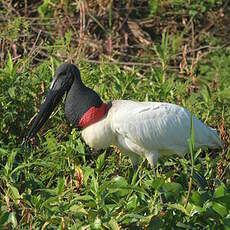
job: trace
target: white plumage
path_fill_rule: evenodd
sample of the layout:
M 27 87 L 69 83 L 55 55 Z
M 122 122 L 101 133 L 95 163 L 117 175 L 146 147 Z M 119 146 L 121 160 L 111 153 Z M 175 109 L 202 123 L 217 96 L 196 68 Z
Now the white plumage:
M 187 141 L 190 137 L 191 113 L 183 107 L 174 104 L 155 102 L 139 102 L 124 100 L 117 100 L 112 102 L 112 106 L 105 117 L 101 120 L 91 125 L 83 130 L 82 133 L 83 138 L 90 147 L 99 149 L 114 145 L 118 147 L 122 152 L 127 154 L 130 158 L 134 167 L 139 163 L 141 157 L 146 157 L 149 163 L 153 166 L 162 155 L 177 154 L 180 156 L 189 151 Z M 222 146 L 221 141 L 217 134 L 216 130 L 206 125 L 194 116 L 193 117 L 195 144 L 195 149 L 205 147 L 214 148 L 218 148 Z

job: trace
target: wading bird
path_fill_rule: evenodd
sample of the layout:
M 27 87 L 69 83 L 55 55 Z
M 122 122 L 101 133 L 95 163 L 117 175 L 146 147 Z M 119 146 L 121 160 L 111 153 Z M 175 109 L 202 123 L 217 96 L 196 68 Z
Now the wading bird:
M 194 129 L 195 143 L 195 149 L 204 147 L 213 148 L 220 148 L 222 144 L 216 130 L 204 124 L 183 107 L 174 104 L 158 102 L 139 102 L 128 100 L 116 100 L 108 103 L 104 103 L 96 92 L 85 86 L 81 79 L 79 70 L 74 64 L 62 64 L 56 71 L 52 82 L 44 103 L 41 107 L 39 112 L 33 124 L 30 129 L 26 138 L 27 141 L 37 133 L 49 117 L 66 92 L 65 113 L 67 120 L 74 125 L 82 128 L 82 136 L 85 141 L 91 148 L 100 149 L 106 148 L 112 145 L 116 146 L 124 153 L 128 155 L 132 163 L 133 168 L 136 169 L 140 161 L 141 157 L 145 157 L 153 168 L 154 176 L 156 177 L 154 166 L 160 156 L 174 154 L 181 156 L 189 151 L 187 141 L 190 137 L 191 121 L 192 116 Z

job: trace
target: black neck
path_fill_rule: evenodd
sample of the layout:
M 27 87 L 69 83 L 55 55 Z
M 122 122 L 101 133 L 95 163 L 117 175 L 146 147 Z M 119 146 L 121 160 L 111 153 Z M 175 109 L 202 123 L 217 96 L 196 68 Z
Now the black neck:
M 65 114 L 68 121 L 74 125 L 78 125 L 79 120 L 81 119 L 85 112 L 87 112 L 92 106 L 99 107 L 100 107 L 103 102 L 102 101 L 96 92 L 91 89 L 87 87 L 80 81 L 76 78 L 75 78 L 72 85 L 67 93 L 65 105 Z

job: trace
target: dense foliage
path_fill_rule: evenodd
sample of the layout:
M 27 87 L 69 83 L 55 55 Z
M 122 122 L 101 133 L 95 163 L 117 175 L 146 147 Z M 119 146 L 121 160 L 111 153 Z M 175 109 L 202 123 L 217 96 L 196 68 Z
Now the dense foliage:
M 19 12 L 25 6 L 11 5 L 12 9 L 8 11 L 3 0 L 0 9 L 6 16 L 9 24 L 1 27 L 2 41 L 8 50 L 1 56 L 2 60 L 0 71 L 0 220 L 0 229 L 152 229 L 230 229 L 230 152 L 228 135 L 230 131 L 230 49 L 226 34 L 218 35 L 217 28 L 207 34 L 199 34 L 199 47 L 194 46 L 192 39 L 198 39 L 195 34 L 189 34 L 190 26 L 199 25 L 198 29 L 203 28 L 203 16 L 221 13 L 229 16 L 230 8 L 222 1 L 166 1 L 165 5 L 159 1 L 144 1 L 151 10 L 143 11 L 146 18 L 159 20 L 170 25 L 172 15 L 177 15 L 178 26 L 183 14 L 190 23 L 183 27 L 178 27 L 173 33 L 172 28 L 156 29 L 156 41 L 147 45 L 138 61 L 143 64 L 153 60 L 156 64 L 135 67 L 131 68 L 129 64 L 109 63 L 117 54 L 111 59 L 101 58 L 98 64 L 91 64 L 84 58 L 79 57 L 78 64 L 84 82 L 100 94 L 104 101 L 115 99 L 130 99 L 144 101 L 165 101 L 182 105 L 210 126 L 217 128 L 224 144 L 224 150 L 212 151 L 208 150 L 193 152 L 193 138 L 187 141 L 191 145 L 190 152 L 182 158 L 174 156 L 160 160 L 157 169 L 159 179 L 154 180 L 152 170 L 146 161 L 142 161 L 137 174 L 132 175 L 132 169 L 129 159 L 114 148 L 96 152 L 88 148 L 81 138 L 80 132 L 65 121 L 63 105 L 59 106 L 45 126 L 31 142 L 31 146 L 25 146 L 23 140 L 34 116 L 43 100 L 56 67 L 65 59 L 65 55 L 74 57 L 71 30 L 67 31 L 63 40 L 59 37 L 43 38 L 47 43 L 43 46 L 44 51 L 39 53 L 41 60 L 36 59 L 36 48 L 26 54 L 25 47 L 30 42 L 20 43 L 23 36 L 31 30 L 32 26 L 27 18 L 17 15 L 14 11 Z M 38 2 L 37 16 L 42 20 L 46 17 L 58 17 L 55 13 L 58 5 L 67 3 L 49 0 Z M 159 188 L 163 189 L 167 198 L 166 210 L 162 211 L 159 199 Z M 104 31 L 109 30 L 108 34 L 114 33 L 112 27 L 104 27 L 104 21 L 99 17 L 95 23 Z M 139 20 L 144 16 L 140 14 L 141 8 L 134 9 L 129 17 Z M 15 55 L 12 44 L 17 44 L 19 56 Z M 75 1 L 66 10 L 73 14 Z M 51 26 L 46 24 L 47 31 L 53 34 Z M 191 182 L 191 193 L 187 199 L 188 187 Z M 108 20 L 108 25 L 112 24 L 112 15 Z M 186 51 L 186 43 L 191 49 Z M 56 55 L 60 51 L 64 56 Z M 20 37 L 20 30 L 24 31 Z M 74 60 L 68 57 L 69 62 Z

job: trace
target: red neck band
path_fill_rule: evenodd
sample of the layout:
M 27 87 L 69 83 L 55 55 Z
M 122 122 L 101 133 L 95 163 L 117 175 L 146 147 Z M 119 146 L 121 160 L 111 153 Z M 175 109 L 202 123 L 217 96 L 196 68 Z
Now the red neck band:
M 106 103 L 101 103 L 103 104 L 99 107 L 98 108 L 94 106 L 90 108 L 87 112 L 84 113 L 78 124 L 79 127 L 85 128 L 91 125 L 92 124 L 97 122 L 103 118 L 106 113 L 110 108 L 111 107 L 111 103 L 105 104 Z

